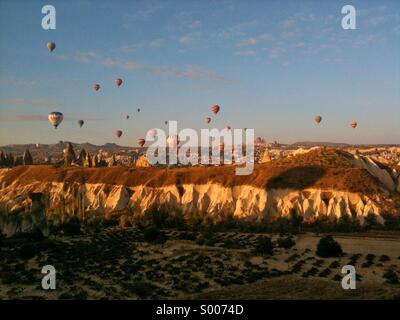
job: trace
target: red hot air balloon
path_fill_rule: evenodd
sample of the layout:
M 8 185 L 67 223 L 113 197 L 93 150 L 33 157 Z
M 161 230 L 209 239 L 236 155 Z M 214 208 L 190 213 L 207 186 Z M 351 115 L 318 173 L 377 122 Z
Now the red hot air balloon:
M 322 117 L 320 116 L 316 116 L 314 119 L 317 124 L 318 124 L 322 121 Z
M 215 114 L 217 114 L 219 112 L 220 108 L 220 106 L 216 104 L 211 107 L 211 111 Z
M 143 147 L 146 141 L 144 140 L 146 139 L 140 138 L 137 140 L 138 145 L 140 145 L 140 147 Z
M 119 138 L 122 136 L 123 132 L 121 130 L 117 130 L 115 133 L 115 135 Z
M 357 126 L 358 125 L 356 121 L 354 121 L 350 124 L 353 129 L 355 129 Z
M 94 83 L 93 88 L 95 91 L 99 91 L 100 87 L 100 85 L 99 84 L 95 84 Z
M 120 87 L 123 81 L 121 81 L 123 80 L 119 78 L 115 80 L 115 85 L 116 83 L 117 87 Z

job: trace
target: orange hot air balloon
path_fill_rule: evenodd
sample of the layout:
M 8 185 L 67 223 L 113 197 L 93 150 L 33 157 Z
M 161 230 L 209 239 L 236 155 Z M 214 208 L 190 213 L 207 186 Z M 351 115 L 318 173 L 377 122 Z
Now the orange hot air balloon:
M 314 119 L 317 124 L 318 124 L 322 121 L 322 117 L 320 116 L 316 116 Z
M 137 140 L 137 143 L 142 147 L 143 147 L 146 141 L 144 140 L 146 139 L 140 138 Z
M 94 83 L 93 88 L 95 91 L 99 91 L 100 87 L 100 85 L 99 84 L 95 84 Z
M 356 121 L 354 121 L 350 124 L 353 129 L 355 129 L 357 126 L 358 125 Z
M 211 107 L 211 111 L 215 114 L 217 114 L 219 112 L 220 108 L 220 106 L 216 104 Z
M 121 81 L 123 80 L 119 78 L 115 80 L 115 85 L 116 83 L 117 87 L 120 87 L 123 81 Z
M 47 47 L 49 51 L 50 52 L 51 52 L 55 49 L 56 45 L 54 42 L 49 42 L 47 43 Z
M 117 130 L 115 133 L 115 135 L 119 138 L 122 136 L 123 132 L 121 130 Z

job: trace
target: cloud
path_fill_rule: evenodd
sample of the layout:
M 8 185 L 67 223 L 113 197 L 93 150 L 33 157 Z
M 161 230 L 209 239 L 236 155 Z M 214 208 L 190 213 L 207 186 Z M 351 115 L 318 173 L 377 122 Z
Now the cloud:
M 0 121 L 42 121 L 47 120 L 47 116 L 34 114 L 26 114 L 12 115 L 8 115 L 0 114 Z
M 191 36 L 187 35 L 185 36 L 183 36 L 179 38 L 179 42 L 182 44 L 186 44 L 185 45 L 189 44 L 193 42 L 193 38 Z
M 2 106 L 6 106 L 21 107 L 19 106 L 26 107 L 43 107 L 47 108 L 52 107 L 59 104 L 58 102 L 50 99 L 42 100 L 37 100 L 21 98 L 13 98 L 11 99 L 0 99 L 0 105 Z
M 273 48 L 269 50 L 269 54 L 270 58 L 275 59 L 279 58 L 280 57 L 285 53 L 286 53 L 287 50 L 284 48 L 276 47 L 278 48 Z
M 256 51 L 252 50 L 246 50 L 244 51 L 238 51 L 234 52 L 234 55 L 239 56 L 252 56 L 256 55 Z
M 400 14 L 396 13 L 393 13 L 389 14 L 375 16 L 372 16 L 368 21 L 371 25 L 375 26 L 386 23 L 392 23 L 392 22 L 396 23 L 400 22 Z
M 151 65 L 138 62 L 131 60 L 119 59 L 106 57 L 102 57 L 93 52 L 88 52 L 84 53 L 79 53 L 71 60 L 81 63 L 91 63 L 100 65 L 108 68 L 115 67 L 130 71 L 141 70 L 152 74 L 161 75 L 174 76 L 180 78 L 185 78 L 198 80 L 201 79 L 205 79 L 223 81 L 228 81 L 228 79 L 214 71 L 201 67 L 190 65 L 180 66 L 182 67 L 166 65 Z

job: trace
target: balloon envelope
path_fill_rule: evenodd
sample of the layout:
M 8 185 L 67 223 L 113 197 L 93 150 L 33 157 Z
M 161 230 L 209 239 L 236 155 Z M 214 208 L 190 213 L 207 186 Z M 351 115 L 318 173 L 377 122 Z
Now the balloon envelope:
M 145 139 L 141 138 L 137 140 L 137 142 L 142 148 L 145 143 L 146 142 Z
M 358 125 L 356 121 L 354 121 L 351 123 L 351 127 L 355 129 L 357 126 Z
M 322 117 L 320 116 L 316 116 L 315 118 L 315 122 L 319 124 L 322 120 Z
M 122 83 L 123 82 L 122 79 L 116 79 L 115 82 L 115 84 L 119 87 Z
M 80 127 L 82 127 L 84 123 L 84 121 L 83 120 L 79 120 L 78 123 Z
M 121 130 L 117 130 L 115 133 L 115 134 L 119 139 L 121 137 L 123 132 Z
M 216 104 L 211 107 L 211 111 L 215 114 L 217 114 L 219 112 L 220 108 L 220 106 Z
M 205 120 L 207 124 L 211 122 L 211 118 L 210 117 L 206 117 Z
M 63 121 L 63 114 L 60 112 L 50 112 L 48 116 L 48 121 L 56 128 L 57 128 L 59 124 Z
M 51 52 L 55 49 L 56 46 L 54 42 L 49 42 L 47 43 L 47 47 L 50 53 Z
M 98 91 L 100 89 L 100 85 L 98 84 L 94 84 L 93 87 L 95 91 Z

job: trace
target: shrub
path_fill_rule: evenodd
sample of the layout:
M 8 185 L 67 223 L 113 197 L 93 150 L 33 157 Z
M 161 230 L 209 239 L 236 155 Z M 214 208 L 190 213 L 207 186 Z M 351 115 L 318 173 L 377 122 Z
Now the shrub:
M 155 288 L 155 286 L 151 283 L 147 281 L 143 281 L 142 280 L 132 283 L 125 284 L 124 286 L 128 291 L 132 292 L 142 299 L 148 298 L 153 292 Z
M 369 213 L 365 218 L 364 223 L 365 221 L 365 229 L 371 229 L 376 226 L 378 225 L 377 218 L 377 216 L 373 213 Z
M 338 220 L 334 227 L 335 231 L 342 232 L 354 232 L 359 231 L 361 227 L 360 226 L 359 221 L 357 220 L 352 219 L 349 215 L 345 214 L 338 219 Z
M 387 213 L 383 213 L 382 215 L 385 220 L 384 225 L 387 229 L 394 230 L 400 229 L 400 217 L 398 216 L 394 216 L 393 214 Z
M 68 220 L 68 221 L 63 223 L 61 227 L 61 228 L 67 236 L 68 235 L 79 235 L 81 232 L 81 225 L 79 220 L 77 217 L 73 217 Z
M 272 255 L 274 247 L 272 242 L 270 238 L 265 236 L 263 237 L 258 238 L 257 244 L 255 246 L 255 252 L 256 254 L 265 255 Z
M 296 244 L 292 237 L 290 236 L 285 236 L 287 237 L 282 237 L 278 238 L 277 242 L 278 246 L 278 247 L 288 249 L 292 247 Z
M 397 284 L 399 283 L 399 279 L 397 274 L 394 270 L 390 270 L 386 272 L 385 273 L 383 276 L 389 284 Z
M 160 231 L 158 228 L 154 227 L 147 227 L 143 232 L 143 236 L 145 241 L 151 243 L 155 243 L 162 244 L 166 242 L 167 238 L 164 232 Z
M 341 247 L 339 243 L 333 239 L 333 237 L 329 235 L 326 236 L 321 238 L 318 243 L 316 253 L 318 256 L 326 258 L 327 257 L 336 257 L 340 256 L 343 252 Z
M 23 244 L 20 249 L 20 258 L 24 260 L 28 260 L 32 258 L 36 255 L 37 251 L 35 246 L 31 243 L 25 243 L 27 244 Z
M 5 238 L 5 235 L 1 232 L 0 233 L 0 246 Z

